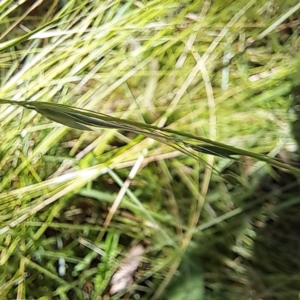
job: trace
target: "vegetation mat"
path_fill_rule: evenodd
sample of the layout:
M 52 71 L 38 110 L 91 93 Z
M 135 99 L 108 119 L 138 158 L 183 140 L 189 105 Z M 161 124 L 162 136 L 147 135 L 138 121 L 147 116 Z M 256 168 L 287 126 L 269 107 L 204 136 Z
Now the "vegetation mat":
M 0 2 L 0 123 L 0 299 L 160 299 L 164 300 L 233 299 L 298 299 L 300 294 L 299 219 L 299 161 L 298 157 L 300 100 L 299 53 L 300 48 L 299 27 L 300 5 L 298 0 L 238 1 L 205 0 L 125 1 L 6 0 Z

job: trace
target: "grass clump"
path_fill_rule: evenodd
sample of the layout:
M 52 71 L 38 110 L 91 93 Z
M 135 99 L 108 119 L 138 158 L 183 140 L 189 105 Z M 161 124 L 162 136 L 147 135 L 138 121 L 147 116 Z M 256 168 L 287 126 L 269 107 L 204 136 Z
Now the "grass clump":
M 287 112 L 290 105 L 289 98 L 296 78 L 299 45 L 298 12 L 300 7 L 297 1 L 238 1 L 182 1 L 155 1 L 55 1 L 50 5 L 45 1 L 19 3 L 11 0 L 0 4 L 1 37 L 0 50 L 1 89 L 0 98 L 7 102 L 0 107 L 1 130 L 0 161 L 0 225 L 0 289 L 3 299 L 168 299 L 187 298 L 189 289 L 194 299 L 231 299 L 236 298 L 293 299 L 298 293 L 297 274 L 293 272 L 293 282 L 282 283 L 281 278 L 292 271 L 280 268 L 285 261 L 278 263 L 276 270 L 268 268 L 277 259 L 268 259 L 272 237 L 268 236 L 262 244 L 269 225 L 277 232 L 281 222 L 299 202 L 291 197 L 296 191 L 298 170 L 289 163 L 285 150 L 294 145 L 289 126 L 292 116 Z M 49 114 L 46 107 L 74 107 L 104 114 L 110 121 L 127 120 L 122 126 L 109 126 L 98 132 L 84 132 L 73 115 L 71 128 L 46 120 Z M 142 245 L 144 252 L 130 283 L 116 294 L 110 295 L 113 274 L 120 269 L 128 254 L 137 245 Z M 8 99 L 29 106 L 36 102 L 43 114 L 7 104 Z M 68 126 L 69 109 L 65 114 L 51 112 L 50 118 Z M 286 173 L 266 165 L 266 161 L 295 172 L 287 181 L 282 179 Z M 201 142 L 216 141 L 212 148 L 199 149 L 199 138 Z M 228 159 L 236 148 L 245 149 L 236 160 Z M 141 126 L 149 134 L 136 130 L 129 130 L 124 124 Z M 244 157 L 247 153 L 258 159 L 265 158 L 263 163 Z M 207 149 L 218 153 L 217 157 L 207 155 Z M 286 247 L 284 238 L 275 248 Z M 198 142 L 191 145 L 191 136 L 198 137 Z M 285 234 L 292 237 L 294 231 L 287 229 Z M 152 136 L 154 127 L 161 136 Z M 191 152 L 181 152 L 189 145 Z M 275 288 L 280 280 L 282 288 Z

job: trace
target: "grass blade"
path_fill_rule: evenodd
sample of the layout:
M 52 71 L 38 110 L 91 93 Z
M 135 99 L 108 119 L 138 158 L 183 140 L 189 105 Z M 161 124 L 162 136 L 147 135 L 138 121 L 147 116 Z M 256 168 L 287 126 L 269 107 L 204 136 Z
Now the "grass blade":
M 49 119 L 69 127 L 82 130 L 93 130 L 99 128 L 119 129 L 140 134 L 166 144 L 192 157 L 199 158 L 190 152 L 188 148 L 192 149 L 199 152 L 222 157 L 232 158 L 231 155 L 245 155 L 270 164 L 279 168 L 283 168 L 289 170 L 296 175 L 300 177 L 300 170 L 289 165 L 276 160 L 264 155 L 237 148 L 205 138 L 177 131 L 164 128 L 160 128 L 155 126 L 118 118 L 84 109 L 74 107 L 55 103 L 37 102 L 15 101 L 3 99 L 0 103 L 5 104 L 17 105 L 29 109 L 34 110 Z M 206 144 L 199 144 L 196 142 L 201 142 Z

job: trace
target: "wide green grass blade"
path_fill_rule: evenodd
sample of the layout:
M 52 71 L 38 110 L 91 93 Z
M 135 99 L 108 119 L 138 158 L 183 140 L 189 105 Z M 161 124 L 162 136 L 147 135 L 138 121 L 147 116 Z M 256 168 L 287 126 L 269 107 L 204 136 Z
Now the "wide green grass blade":
M 23 106 L 23 107 L 34 110 L 49 119 L 72 128 L 83 130 L 91 130 L 98 128 L 120 129 L 136 133 L 138 133 L 169 145 L 182 152 L 193 157 L 198 157 L 189 152 L 188 148 L 192 148 L 195 151 L 217 156 L 231 158 L 232 155 L 245 155 L 270 164 L 277 167 L 289 170 L 300 177 L 300 170 L 289 165 L 266 156 L 258 154 L 245 150 L 237 148 L 205 138 L 195 136 L 181 132 L 164 128 L 160 128 L 155 126 L 113 117 L 103 114 L 83 109 L 55 103 L 18 101 L 0 100 L 1 103 Z M 190 144 L 191 142 L 195 143 L 200 141 L 205 144 Z

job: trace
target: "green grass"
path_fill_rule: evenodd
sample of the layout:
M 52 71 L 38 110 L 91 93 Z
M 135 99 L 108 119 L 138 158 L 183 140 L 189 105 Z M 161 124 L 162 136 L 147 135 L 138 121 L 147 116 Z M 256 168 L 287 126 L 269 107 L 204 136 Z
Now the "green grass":
M 0 99 L 46 102 L 87 109 L 104 114 L 111 120 L 123 119 L 126 124 L 146 123 L 145 128 L 163 127 L 158 133 L 184 138 L 195 136 L 202 141 L 211 140 L 226 146 L 243 149 L 262 162 L 243 156 L 235 160 L 227 159 L 228 151 L 216 157 L 195 151 L 182 152 L 171 143 L 163 143 L 134 131 L 105 128 L 94 132 L 73 129 L 48 120 L 34 111 L 15 106 L 0 105 L 1 134 L 0 155 L 0 297 L 6 299 L 185 299 L 297 299 L 299 276 L 290 270 L 298 268 L 298 255 L 293 253 L 294 261 L 279 260 L 285 250 L 289 254 L 288 241 L 298 239 L 288 221 L 297 219 L 299 202 L 293 195 L 297 194 L 297 179 L 284 171 L 272 168 L 266 162 L 298 172 L 281 154 L 295 144 L 290 131 L 290 123 L 294 117 L 289 113 L 291 91 L 297 80 L 299 46 L 298 1 L 191 1 L 154 1 L 55 1 L 50 5 L 45 1 L 36 7 L 32 0 L 21 4 L 13 0 L 0 4 L 0 62 L 1 80 Z M 109 295 L 111 279 L 132 247 L 140 243 L 146 248 L 139 267 L 127 288 L 115 295 Z M 278 232 L 278 217 L 287 226 L 278 245 L 266 231 Z M 66 270 L 64 275 L 58 270 L 63 258 Z M 280 157 L 283 161 L 271 160 Z

